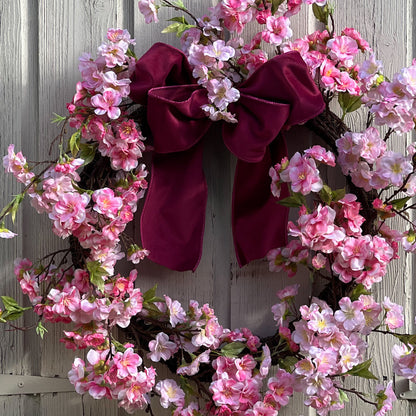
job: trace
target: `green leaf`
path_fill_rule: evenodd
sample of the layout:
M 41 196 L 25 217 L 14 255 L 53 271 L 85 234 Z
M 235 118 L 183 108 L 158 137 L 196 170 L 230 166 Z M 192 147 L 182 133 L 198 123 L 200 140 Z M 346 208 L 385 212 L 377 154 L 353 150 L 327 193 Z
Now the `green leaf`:
M 186 11 L 186 8 L 182 0 L 177 0 L 177 1 L 173 3 L 176 6 L 182 9 L 185 9 Z
M 53 113 L 54 118 L 51 121 L 51 123 L 55 124 L 59 124 L 58 125 L 66 120 L 66 117 L 61 116 L 56 113 Z
M 395 209 L 399 210 L 403 209 L 406 205 L 406 203 L 412 198 L 410 197 L 402 197 L 404 198 L 400 198 L 390 201 L 390 203 Z
M 4 311 L 1 316 L 1 320 L 2 322 L 15 320 L 21 317 L 26 310 L 33 309 L 30 307 L 23 307 L 18 304 L 16 300 L 10 297 L 6 296 L 1 296 L 2 301 L 5 309 L 5 313 Z
M 136 59 L 137 59 L 137 57 L 135 53 L 129 48 L 128 48 L 126 52 L 126 54 L 128 57 L 132 57 Z
M 186 400 L 190 400 L 193 397 L 198 397 L 198 393 L 193 389 L 188 379 L 183 376 L 180 376 L 180 378 L 179 383 L 182 390 L 184 391 Z
M 416 335 L 405 334 L 401 334 L 391 333 L 391 335 L 392 335 L 407 345 L 416 345 Z
M 239 342 L 234 342 L 227 344 L 222 348 L 221 347 L 221 352 L 224 356 L 229 357 L 235 357 L 239 355 L 246 347 L 245 343 Z
M 327 5 L 323 6 L 318 6 L 317 4 L 313 4 L 312 7 L 313 13 L 317 20 L 321 22 L 327 26 L 328 24 L 329 11 Z
M 178 17 L 174 17 L 170 19 L 167 20 L 169 21 L 182 23 L 180 24 L 188 24 L 188 23 L 185 18 L 184 16 L 176 16 Z
M 319 193 L 319 195 L 322 201 L 326 203 L 329 206 L 332 201 L 332 192 L 331 188 L 327 185 L 323 185 L 323 187 Z
M 349 402 L 349 399 L 347 395 L 344 391 L 339 389 L 338 391 L 339 395 L 339 399 L 340 403 Z
M 45 333 L 49 332 L 48 331 L 43 325 L 41 321 L 39 321 L 36 327 L 36 334 L 40 336 L 42 340 L 44 337 Z
M 177 22 L 168 26 L 161 31 L 161 33 L 177 33 L 179 25 L 180 27 L 181 25 L 182 24 Z
M 351 300 L 354 301 L 359 300 L 357 299 L 361 296 L 359 295 L 367 295 L 371 294 L 371 292 L 367 290 L 363 284 L 357 284 L 359 285 L 355 286 L 350 295 Z
M 155 297 L 156 292 L 157 288 L 157 284 L 150 289 L 146 291 L 143 295 L 143 302 L 146 303 L 152 302 L 152 298 L 153 300 Z
M 295 365 L 295 364 L 300 360 L 293 356 L 288 356 L 280 360 L 279 361 L 279 366 L 285 370 L 289 372 L 291 372 L 293 369 Z
M 84 160 L 84 166 L 92 162 L 94 159 L 98 145 L 97 143 L 92 144 L 80 143 L 79 148 L 80 149 L 79 158 L 80 158 Z
M 7 311 L 11 311 L 18 310 L 21 308 L 15 299 L 8 296 L 1 296 L 2 301 L 5 309 Z
M 337 201 L 345 197 L 346 192 L 345 188 L 339 188 L 341 189 L 333 190 L 332 191 L 332 199 L 333 201 Z
M 285 0 L 272 0 L 272 3 L 271 12 L 273 16 L 277 11 L 279 7 L 284 1 Z
M 69 147 L 70 151 L 74 157 L 76 157 L 79 151 L 79 147 L 81 138 L 81 133 L 78 131 L 76 131 L 71 137 L 69 141 Z
M 161 33 L 176 33 L 177 36 L 180 37 L 184 31 L 185 31 L 191 28 L 195 27 L 195 25 L 185 24 L 177 22 L 176 22 L 163 29 Z
M 278 201 L 279 204 L 288 207 L 299 207 L 306 204 L 306 203 L 305 199 L 303 195 L 299 193 L 294 193 L 293 195 Z
M 11 321 L 19 319 L 23 314 L 24 311 L 22 309 L 21 311 L 5 312 L 2 316 L 2 320 L 7 321 Z
M 348 113 L 350 113 L 356 110 L 361 107 L 362 103 L 361 100 L 361 96 L 356 96 L 352 95 L 347 92 L 343 92 L 338 94 L 338 102 L 340 105 L 344 115 Z
M 12 207 L 11 212 L 11 217 L 13 224 L 15 221 L 16 215 L 20 205 L 24 198 L 24 194 L 21 193 L 14 198 Z
M 355 366 L 350 370 L 343 374 L 347 374 L 357 376 L 368 379 L 373 379 L 378 380 L 378 378 L 372 373 L 369 370 L 372 360 L 370 359 L 366 361 Z
M 86 263 L 90 276 L 90 282 L 94 285 L 100 290 L 103 291 L 104 289 L 104 280 L 101 278 L 108 275 L 107 271 L 102 267 L 100 262 L 98 261 L 92 261 Z

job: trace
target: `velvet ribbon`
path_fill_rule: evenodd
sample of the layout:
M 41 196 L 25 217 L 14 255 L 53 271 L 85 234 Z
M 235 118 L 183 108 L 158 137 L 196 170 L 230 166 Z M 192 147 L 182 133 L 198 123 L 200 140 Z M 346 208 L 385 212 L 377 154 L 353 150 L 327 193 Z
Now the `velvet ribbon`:
M 151 180 L 141 219 L 142 245 L 150 251 L 150 259 L 173 270 L 195 270 L 201 258 L 207 196 L 207 187 L 202 167 L 202 139 L 212 123 L 200 107 L 208 102 L 206 90 L 195 83 L 190 66 L 185 55 L 177 49 L 165 44 L 156 43 L 136 64 L 130 95 L 133 101 L 147 106 L 147 119 L 154 141 L 154 152 L 151 171 Z M 287 153 L 284 140 L 278 136 L 282 129 L 305 122 L 323 111 L 324 105 L 321 94 L 310 77 L 305 63 L 297 52 L 291 52 L 275 57 L 264 64 L 249 78 L 239 85 L 240 100 L 229 105 L 229 111 L 236 115 L 238 123 L 233 124 L 222 122 L 223 139 L 226 146 L 238 159 L 235 173 L 232 208 L 232 223 L 235 251 L 240 267 L 255 259 L 264 257 L 270 249 L 286 244 L 287 207 L 279 206 L 270 191 L 269 168 Z M 287 196 L 286 189 L 281 197 Z

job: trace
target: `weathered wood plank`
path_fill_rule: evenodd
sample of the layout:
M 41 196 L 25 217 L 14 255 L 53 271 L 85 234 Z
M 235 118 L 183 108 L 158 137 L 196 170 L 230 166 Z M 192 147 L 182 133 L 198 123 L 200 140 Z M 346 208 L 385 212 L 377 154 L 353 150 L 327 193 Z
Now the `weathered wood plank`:
M 336 15 L 336 29 L 339 33 L 345 26 L 356 28 L 370 44 L 373 48 L 377 59 L 381 60 L 384 65 L 384 73 L 391 79 L 400 68 L 410 65 L 414 49 L 414 33 L 410 29 L 412 25 L 414 2 L 406 0 L 398 0 L 394 2 L 382 2 L 375 0 L 363 2 L 355 2 L 354 7 L 347 3 L 337 2 Z M 406 311 L 406 330 L 412 331 L 414 305 L 411 294 L 415 292 L 412 283 L 412 265 L 414 260 L 408 256 L 403 256 L 400 260 L 393 262 L 382 283 L 375 285 L 375 296 L 377 301 L 382 302 L 386 294 L 393 301 L 403 305 Z M 393 337 L 389 338 L 381 335 L 370 335 L 368 339 L 369 347 L 368 358 L 373 358 L 372 371 L 380 378 L 380 382 L 386 384 L 388 380 L 395 379 L 392 369 L 391 347 L 396 343 Z M 344 411 L 332 413 L 351 416 L 362 415 L 364 410 L 369 413 L 373 410 L 358 399 L 353 398 Z M 416 410 L 414 402 L 399 400 L 390 415 L 415 414 Z M 404 152 L 411 139 L 410 135 L 399 136 L 394 135 L 389 147 L 399 152 Z M 362 111 L 361 116 L 348 117 L 346 122 L 360 132 L 364 127 L 366 114 Z M 358 388 L 368 392 L 374 384 L 366 382 L 360 382 Z M 396 386 L 399 394 L 407 383 L 402 381 L 402 386 Z M 396 226 L 400 223 L 395 221 Z

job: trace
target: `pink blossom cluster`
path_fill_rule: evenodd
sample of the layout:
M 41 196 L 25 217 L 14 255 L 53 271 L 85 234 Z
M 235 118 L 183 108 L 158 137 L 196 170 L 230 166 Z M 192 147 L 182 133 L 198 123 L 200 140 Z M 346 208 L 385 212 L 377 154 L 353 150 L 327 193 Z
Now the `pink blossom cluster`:
M 35 175 L 29 168 L 25 158 L 21 152 L 15 153 L 14 148 L 14 144 L 10 144 L 8 147 L 8 154 L 3 157 L 3 164 L 6 173 L 12 173 L 16 180 L 26 185 L 30 184 Z
M 228 105 L 240 99 L 240 92 L 234 85 L 253 73 L 259 67 L 268 60 L 267 53 L 261 49 L 260 45 L 262 41 L 279 47 L 284 41 L 292 36 L 289 18 L 299 12 L 302 4 L 316 4 L 322 6 L 326 4 L 326 0 L 289 0 L 281 4 L 272 15 L 272 1 L 268 0 L 261 2 L 253 0 L 222 0 L 209 10 L 207 14 L 201 18 L 197 19 L 198 27 L 191 27 L 181 33 L 181 39 L 182 47 L 193 69 L 193 75 L 203 87 L 207 89 L 208 103 L 202 106 L 208 117 L 214 121 L 223 120 L 233 123 L 237 122 L 235 116 L 228 111 Z M 160 6 L 156 5 L 154 0 L 139 0 L 139 11 L 144 15 L 146 23 L 157 22 L 157 11 Z M 241 35 L 245 26 L 254 20 L 263 28 L 247 43 Z M 225 43 L 223 32 L 224 28 L 232 33 L 231 39 Z
M 80 394 L 89 393 L 93 398 L 97 399 L 106 398 L 118 400 L 120 405 L 127 413 L 131 414 L 140 409 L 144 409 L 149 404 L 150 400 L 149 394 L 154 386 L 155 382 L 156 372 L 153 367 L 147 367 L 142 366 L 142 358 L 132 350 L 133 344 L 126 344 L 120 349 L 123 351 L 115 351 L 114 347 L 98 349 L 91 349 L 87 355 L 87 363 L 80 358 L 76 358 L 68 375 L 70 382 L 75 386 L 75 390 Z
M 380 325 L 380 315 L 383 309 L 370 295 L 361 295 L 358 300 L 354 301 L 347 297 L 343 298 L 339 301 L 339 309 L 334 312 L 326 303 L 321 300 L 314 298 L 310 306 L 300 306 L 301 317 L 299 321 L 294 322 L 295 329 L 291 335 L 293 341 L 299 345 L 301 354 L 305 357 L 295 364 L 293 387 L 297 390 L 306 393 L 305 404 L 316 409 L 319 415 L 326 415 L 329 411 L 343 408 L 344 404 L 340 397 L 339 389 L 342 381 L 337 377 L 345 375 L 357 365 L 364 362 L 367 345 L 361 337 Z
M 276 416 L 280 408 L 287 405 L 293 393 L 294 376 L 283 369 L 278 370 L 275 377 L 270 377 L 267 381 L 267 390 L 261 395 L 261 391 L 265 372 L 253 372 L 256 368 L 257 364 L 253 357 L 247 354 L 240 358 L 219 357 L 213 361 L 213 365 L 215 372 L 210 388 L 213 400 L 217 408 L 216 415 L 247 415 L 254 416 L 265 415 Z M 267 359 L 270 353 L 266 346 L 263 357 Z
M 380 236 L 362 235 L 361 225 L 365 219 L 359 214 L 360 206 L 353 195 L 347 194 L 344 198 L 331 204 L 331 206 L 319 204 L 313 212 L 309 214 L 304 206 L 300 210 L 297 225 L 292 222 L 288 222 L 288 234 L 299 239 L 301 247 L 316 253 L 311 263 L 314 268 L 318 269 L 325 268 L 329 263 L 326 258 L 331 258 L 331 269 L 339 278 L 342 282 L 347 283 L 352 281 L 363 284 L 368 290 L 376 282 L 381 281 L 391 260 L 395 259 L 395 247 L 394 242 Z M 276 256 L 273 260 L 274 253 L 270 252 L 269 257 L 270 262 L 282 263 Z M 304 254 L 303 261 L 308 257 Z
M 292 156 L 290 160 L 284 159 L 269 170 L 269 175 L 272 180 L 271 189 L 273 196 L 280 197 L 281 183 L 289 183 L 292 191 L 299 194 L 306 195 L 312 192 L 319 192 L 323 186 L 323 182 L 316 164 L 318 162 L 330 166 L 335 166 L 335 157 L 332 152 L 326 150 L 321 146 L 316 145 L 304 151 L 304 156 L 297 152 Z
M 335 142 L 339 153 L 338 162 L 342 169 L 345 175 L 350 175 L 354 184 L 366 191 L 370 191 L 371 189 L 382 190 L 392 185 L 399 188 L 403 186 L 406 194 L 413 196 L 416 192 L 416 178 L 413 174 L 414 168 L 411 155 L 405 156 L 399 153 L 387 150 L 386 143 L 380 138 L 379 131 L 372 126 L 360 133 L 347 132 Z
M 372 68 L 373 75 L 377 76 L 378 82 L 374 83 L 368 89 L 362 100 L 374 115 L 376 124 L 382 126 L 387 126 L 398 133 L 405 133 L 411 131 L 415 126 L 416 108 L 415 104 L 416 82 L 416 60 L 414 60 L 411 66 L 402 69 L 394 75 L 392 81 L 389 81 L 382 76 L 380 66 L 374 63 L 368 66 Z
M 144 138 L 134 122 L 121 107 L 122 100 L 128 98 L 130 91 L 130 78 L 134 69 L 135 60 L 129 52 L 129 45 L 134 44 L 134 40 L 130 38 L 130 34 L 126 30 L 118 29 L 109 29 L 107 33 L 107 43 L 102 44 L 98 49 L 99 56 L 94 61 L 89 54 L 83 54 L 78 66 L 84 81 L 77 83 L 77 91 L 72 102 L 66 105 L 71 116 L 69 121 L 70 125 L 80 131 L 82 138 L 89 142 L 98 143 L 98 149 L 103 156 L 109 156 L 113 170 L 120 170 L 129 171 L 136 168 L 145 148 L 143 142 Z
M 140 289 L 134 287 L 134 282 L 137 276 L 137 271 L 133 270 L 127 278 L 117 275 L 107 279 L 102 291 L 97 291 L 91 283 L 91 275 L 86 270 L 78 269 L 74 271 L 51 268 L 47 271 L 40 273 L 28 259 L 17 260 L 15 267 L 15 274 L 21 286 L 22 291 L 29 296 L 30 300 L 35 307 L 35 311 L 46 321 L 57 322 L 74 323 L 81 327 L 95 322 L 101 334 L 105 323 L 108 329 L 116 325 L 124 328 L 129 325 L 131 318 L 142 311 L 143 297 Z M 74 345 L 85 343 L 84 335 L 91 335 L 86 333 L 81 336 L 81 332 L 66 335 L 68 339 L 74 337 Z
M 407 345 L 403 343 L 402 344 L 393 346 L 392 351 L 393 361 L 394 365 L 393 368 L 394 372 L 398 375 L 406 378 L 412 381 L 412 382 L 416 382 L 416 353 L 414 345 Z
M 46 212 L 53 223 L 53 230 L 60 238 L 66 238 L 72 235 L 78 239 L 82 247 L 89 250 L 89 261 L 99 261 L 109 275 L 113 274 L 115 262 L 124 256 L 120 249 L 120 234 L 124 231 L 127 224 L 131 221 L 136 210 L 138 200 L 142 198 L 147 187 L 145 166 L 140 164 L 134 172 L 127 174 L 120 173 L 112 188 L 104 188 L 89 192 L 83 191 L 76 185 L 80 178 L 77 171 L 83 164 L 83 159 L 76 159 L 66 156 L 62 160 L 48 169 L 36 183 L 29 187 L 28 191 L 32 204 L 39 213 Z M 128 257 L 133 263 L 137 263 L 147 255 L 147 251 L 142 249 L 136 245 L 129 247 Z M 4 158 L 5 165 L 12 167 L 13 149 L 9 147 L 9 155 Z M 19 175 L 20 169 L 13 171 L 15 175 Z
M 359 76 L 359 65 L 357 62 L 358 53 L 371 51 L 369 45 L 354 28 L 345 28 L 340 35 L 330 35 L 327 30 L 315 32 L 302 38 L 294 40 L 293 42 L 287 42 L 282 45 L 282 51 L 285 52 L 295 50 L 299 52 L 310 70 L 312 75 L 317 79 L 324 90 L 334 93 L 347 92 L 352 95 L 357 96 L 361 94 L 361 80 Z

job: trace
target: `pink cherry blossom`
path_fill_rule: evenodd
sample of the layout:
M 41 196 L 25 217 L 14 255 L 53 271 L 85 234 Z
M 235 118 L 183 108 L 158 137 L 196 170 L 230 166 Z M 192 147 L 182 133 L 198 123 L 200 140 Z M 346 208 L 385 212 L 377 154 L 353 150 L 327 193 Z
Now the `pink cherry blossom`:
M 154 0 L 139 0 L 138 6 L 140 11 L 143 15 L 145 18 L 145 22 L 148 24 L 153 22 L 157 23 L 159 21 L 157 15 L 157 9 L 154 3 Z
M 178 349 L 177 345 L 173 342 L 169 341 L 169 336 L 162 332 L 157 334 L 155 340 L 151 340 L 149 343 L 149 348 L 150 352 L 148 356 L 152 361 L 157 362 L 162 359 L 166 361 L 173 356 L 173 355 Z
M 117 377 L 122 379 L 131 376 L 136 375 L 138 371 L 136 368 L 142 364 L 142 359 L 138 354 L 134 353 L 132 348 L 127 348 L 124 353 L 117 353 L 113 358 L 114 363 L 117 368 Z
M 171 403 L 178 407 L 183 407 L 185 403 L 185 394 L 181 388 L 177 384 L 174 380 L 170 379 L 166 379 L 157 383 L 155 387 L 155 391 L 160 395 L 160 403 L 163 408 L 168 408 Z
M 121 111 L 119 107 L 118 107 L 121 102 L 122 98 L 121 94 L 117 91 L 111 88 L 106 90 L 101 94 L 97 94 L 92 97 L 91 100 L 92 105 L 95 107 L 95 114 L 100 115 L 107 114 L 110 119 L 116 119 L 120 117 Z
M 262 36 L 265 41 L 274 45 L 281 45 L 284 39 L 290 38 L 293 33 L 290 27 L 290 22 L 288 18 L 283 16 L 276 17 L 274 16 L 269 16 L 266 20 L 266 26 L 267 30 L 262 31 Z

